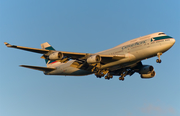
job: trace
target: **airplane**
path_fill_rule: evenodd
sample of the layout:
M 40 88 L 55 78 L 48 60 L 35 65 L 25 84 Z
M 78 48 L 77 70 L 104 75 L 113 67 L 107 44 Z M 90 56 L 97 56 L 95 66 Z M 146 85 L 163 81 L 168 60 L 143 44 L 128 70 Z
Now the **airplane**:
M 22 67 L 43 71 L 45 75 L 54 75 L 77 76 L 83 76 L 93 74 L 98 78 L 104 77 L 108 80 L 115 76 L 119 76 L 119 80 L 124 80 L 124 77 L 128 75 L 131 76 L 135 73 L 139 73 L 141 78 L 153 78 L 156 74 L 153 66 L 149 65 L 143 65 L 141 61 L 149 58 L 157 56 L 159 58 L 155 61 L 160 64 L 161 62 L 160 56 L 174 45 L 175 41 L 174 37 L 169 36 L 162 32 L 155 33 L 140 37 L 126 42 L 110 49 L 96 53 L 78 53 L 74 52 L 56 51 L 50 44 L 46 42 L 40 45 L 42 49 L 26 47 L 20 46 L 12 45 L 6 42 L 3 43 L 8 47 L 19 49 L 37 53 L 42 54 L 41 58 L 45 59 L 47 67 L 34 66 L 24 65 L 19 65 Z

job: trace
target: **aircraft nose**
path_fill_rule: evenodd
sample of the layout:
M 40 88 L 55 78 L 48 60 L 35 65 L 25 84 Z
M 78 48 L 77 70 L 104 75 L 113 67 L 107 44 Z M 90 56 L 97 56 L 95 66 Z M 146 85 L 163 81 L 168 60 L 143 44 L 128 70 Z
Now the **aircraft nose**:
M 173 44 L 175 43 L 175 39 L 174 38 L 171 40 Z
M 173 38 L 171 39 L 170 40 L 170 41 L 172 45 L 173 46 L 175 42 L 175 39 Z
M 174 37 L 173 39 L 172 37 L 168 43 L 168 48 L 170 48 L 174 45 L 175 41 Z

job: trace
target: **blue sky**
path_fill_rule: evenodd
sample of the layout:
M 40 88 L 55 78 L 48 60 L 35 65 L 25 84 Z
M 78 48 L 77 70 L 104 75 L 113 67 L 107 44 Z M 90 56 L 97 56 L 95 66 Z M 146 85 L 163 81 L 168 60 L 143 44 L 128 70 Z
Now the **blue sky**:
M 179 52 L 180 48 L 179 44 L 180 32 L 180 18 L 179 9 L 180 0 L 151 0 L 147 1 L 141 0 L 113 0 L 109 1 L 105 0 L 91 0 L 87 1 L 83 0 L 32 0 L 28 1 L 20 0 L 0 0 L 0 39 L 1 61 L 0 66 L 1 70 L 0 81 L 0 115 L 3 116 L 56 116 L 101 116 L 99 115 L 107 116 L 111 115 L 116 116 L 124 115 L 125 116 L 180 116 L 180 78 L 179 74 L 180 56 Z M 164 32 L 176 39 L 175 45 L 161 57 L 163 63 L 159 64 L 155 63 L 156 57 L 143 61 L 143 64 L 153 65 L 157 75 L 151 79 L 141 79 L 139 74 L 135 74 L 131 77 L 127 76 L 124 82 L 118 80 L 118 76 L 108 81 L 102 78 L 98 79 L 93 75 L 77 77 L 73 76 L 69 77 L 61 76 L 45 76 L 42 72 L 18 67 L 22 64 L 28 65 L 45 66 L 45 62 L 39 54 L 8 48 L 2 42 L 8 42 L 12 44 L 29 47 L 40 48 L 40 43 L 49 42 L 55 49 L 63 51 L 95 53 L 107 49 L 111 48 L 124 42 L 144 35 L 150 34 L 155 32 Z

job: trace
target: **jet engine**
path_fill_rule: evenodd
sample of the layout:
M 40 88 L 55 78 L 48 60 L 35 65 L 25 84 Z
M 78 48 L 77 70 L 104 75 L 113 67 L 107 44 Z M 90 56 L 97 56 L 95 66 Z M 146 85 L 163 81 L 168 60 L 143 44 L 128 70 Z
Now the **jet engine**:
M 141 78 L 151 78 L 155 76 L 156 74 L 154 70 L 153 66 L 147 65 L 145 65 L 140 69 L 139 74 L 141 74 Z
M 155 71 L 150 72 L 152 73 L 145 74 L 141 74 L 141 78 L 151 78 L 155 76 L 156 75 Z
M 50 60 L 59 60 L 63 58 L 63 53 L 59 52 L 55 52 L 51 54 L 50 54 L 48 58 Z
M 92 55 L 94 56 L 89 56 L 91 57 L 87 58 L 87 62 L 88 64 L 99 63 L 101 61 L 101 57 L 98 55 Z

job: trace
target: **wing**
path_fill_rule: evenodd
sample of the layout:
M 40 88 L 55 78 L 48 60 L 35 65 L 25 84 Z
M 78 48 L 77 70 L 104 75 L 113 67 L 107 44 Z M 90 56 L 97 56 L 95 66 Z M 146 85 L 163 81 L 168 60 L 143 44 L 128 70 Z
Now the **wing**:
M 63 53 L 64 56 L 71 59 L 82 59 L 80 60 L 87 59 L 89 56 L 96 55 L 98 54 L 83 53 L 71 52 L 60 51 L 50 50 L 42 49 L 34 48 L 19 46 L 16 45 L 12 45 L 6 42 L 4 42 L 4 43 L 7 47 L 19 49 L 31 52 L 33 52 L 41 54 L 49 54 L 55 52 L 59 52 Z M 97 55 L 101 56 L 103 64 L 104 63 L 111 62 L 117 60 L 124 58 L 125 58 L 125 55 L 111 55 L 99 54 Z
M 6 42 L 3 43 L 7 46 L 7 47 L 19 49 L 23 50 L 37 53 L 42 54 L 46 54 L 54 52 L 57 52 L 54 50 L 49 50 L 43 49 L 33 48 L 20 46 L 14 45 L 12 45 Z M 71 52 L 57 51 L 58 52 L 64 53 L 63 54 L 64 56 L 74 59 L 83 57 L 88 53 L 79 53 Z
M 31 52 L 39 53 L 40 54 L 44 54 L 42 55 L 44 56 L 40 57 L 45 59 L 49 57 L 49 55 L 50 55 L 55 52 L 61 52 L 63 55 L 64 56 L 63 59 L 59 60 L 56 61 L 63 62 L 64 62 L 64 63 L 70 59 L 74 59 L 75 60 L 72 64 L 71 67 L 73 67 L 86 70 L 91 70 L 91 72 L 93 68 L 93 71 L 95 67 L 102 67 L 104 66 L 109 67 L 107 66 L 106 65 L 112 62 L 114 62 L 118 60 L 122 59 L 126 57 L 126 55 L 115 55 L 99 54 L 82 53 L 72 52 L 59 51 L 53 50 L 42 49 L 26 47 L 14 45 L 12 45 L 6 42 L 3 43 L 7 46 L 7 47 L 19 49 Z M 87 59 L 92 56 L 94 55 L 97 55 L 101 57 L 101 61 L 99 63 L 89 64 L 87 63 Z M 23 67 L 29 68 L 42 71 L 48 71 L 53 70 L 55 69 L 49 68 L 48 68 L 32 66 L 20 65 Z
M 41 49 L 33 48 L 20 46 L 14 45 L 12 45 L 6 42 L 3 43 L 7 46 L 7 47 L 19 49 L 28 51 L 42 54 L 45 54 L 49 52 L 49 50 Z

